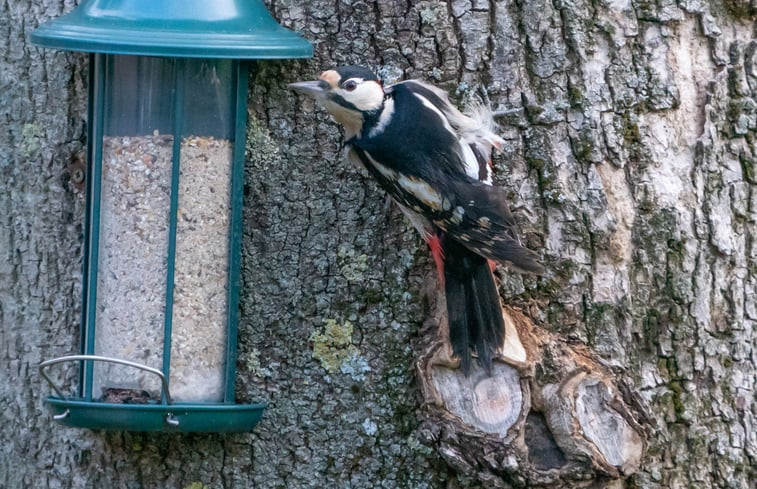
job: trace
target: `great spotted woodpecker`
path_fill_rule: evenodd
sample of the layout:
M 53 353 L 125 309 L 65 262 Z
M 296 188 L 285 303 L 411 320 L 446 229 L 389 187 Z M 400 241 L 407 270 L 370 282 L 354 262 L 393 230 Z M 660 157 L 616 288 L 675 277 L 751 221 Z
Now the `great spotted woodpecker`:
M 541 274 L 543 270 L 534 253 L 522 246 L 517 235 L 515 222 L 506 202 L 506 193 L 500 188 L 492 185 L 491 153 L 493 148 L 501 149 L 504 141 L 493 132 L 493 121 L 489 111 L 481 106 L 470 116 L 464 115 L 450 103 L 444 91 L 413 79 L 384 87 L 373 71 L 361 66 L 344 66 L 322 72 L 318 80 L 289 84 L 290 89 L 313 97 L 325 107 L 345 131 L 345 142 L 348 158 L 366 169 L 393 198 L 430 247 L 445 291 L 449 326 L 449 339 L 454 355 L 459 357 L 462 370 L 468 375 L 471 363 L 471 350 L 475 351 L 482 367 L 489 373 L 492 357 L 503 344 L 505 332 L 498 291 L 488 261 L 504 263 L 522 272 Z

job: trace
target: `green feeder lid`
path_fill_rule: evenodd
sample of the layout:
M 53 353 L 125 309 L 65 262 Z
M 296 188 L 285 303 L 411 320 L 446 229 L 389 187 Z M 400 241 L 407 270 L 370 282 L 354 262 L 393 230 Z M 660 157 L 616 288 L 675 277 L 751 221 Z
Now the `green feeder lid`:
M 306 58 L 312 56 L 312 45 L 299 35 L 277 24 L 260 0 L 83 0 L 79 6 L 69 13 L 44 24 L 32 33 L 31 41 L 39 46 L 67 50 L 119 54 L 176 57 L 258 59 Z

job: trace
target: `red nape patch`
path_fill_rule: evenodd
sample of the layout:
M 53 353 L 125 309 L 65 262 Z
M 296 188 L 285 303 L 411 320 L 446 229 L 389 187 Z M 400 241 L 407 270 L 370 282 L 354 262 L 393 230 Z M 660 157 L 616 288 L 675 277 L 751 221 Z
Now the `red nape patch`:
M 491 272 L 493 272 L 495 271 L 497 266 L 497 262 L 493 260 L 489 259 L 487 259 Z
M 427 240 L 427 243 L 431 251 L 431 253 L 435 263 L 440 283 L 443 287 L 444 283 L 444 254 L 439 236 L 434 235 Z

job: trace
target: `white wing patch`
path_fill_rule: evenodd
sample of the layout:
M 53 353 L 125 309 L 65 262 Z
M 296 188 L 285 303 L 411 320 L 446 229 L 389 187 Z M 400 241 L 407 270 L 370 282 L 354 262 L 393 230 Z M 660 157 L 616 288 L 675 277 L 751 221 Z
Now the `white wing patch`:
M 461 140 L 459 144 L 461 149 L 461 153 L 463 157 L 465 173 L 470 177 L 475 179 L 479 179 L 479 162 L 470 146 Z M 487 183 L 491 184 L 491 180 L 490 177 Z
M 430 101 L 425 97 L 417 93 L 412 94 L 421 101 L 423 105 L 434 112 L 439 116 L 443 123 L 446 129 L 457 139 L 458 136 L 453 129 L 448 119 L 442 111 L 438 108 Z
M 445 206 L 449 207 L 449 201 L 445 201 L 441 193 L 432 187 L 429 183 L 414 177 L 405 175 L 383 165 L 373 158 L 368 152 L 364 151 L 364 153 L 374 167 L 383 175 L 390 180 L 394 182 L 405 191 L 434 211 L 438 212 L 443 210 Z
M 493 173 L 489 164 L 484 170 L 484 179 L 480 171 L 479 162 L 470 146 L 474 146 L 488 163 L 491 159 L 491 154 L 493 149 L 501 150 L 504 144 L 504 140 L 494 132 L 496 128 L 490 109 L 482 104 L 474 104 L 466 111 L 468 115 L 462 113 L 449 102 L 448 93 L 434 86 L 415 80 L 400 82 L 416 85 L 424 88 L 437 96 L 439 100 L 438 105 L 433 103 L 426 97 L 414 92 L 413 93 L 425 106 L 436 113 L 442 120 L 446 129 L 451 132 L 460 144 L 459 154 L 463 160 L 466 175 L 491 185 Z
M 442 210 L 444 201 L 442 195 L 426 182 L 419 179 L 400 174 L 398 181 L 399 184 L 403 189 L 417 198 L 433 210 L 438 211 Z

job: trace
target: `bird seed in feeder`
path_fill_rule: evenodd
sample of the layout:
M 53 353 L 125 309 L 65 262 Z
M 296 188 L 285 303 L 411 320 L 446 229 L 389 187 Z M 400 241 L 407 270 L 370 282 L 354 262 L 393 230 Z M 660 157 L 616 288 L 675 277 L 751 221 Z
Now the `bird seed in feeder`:
M 149 136 L 104 138 L 97 297 L 98 333 L 96 340 L 96 354 L 137 362 L 158 369 L 162 368 L 166 295 L 173 136 L 157 135 Z M 182 140 L 181 147 L 172 320 L 170 372 L 170 391 L 174 399 L 184 401 L 219 401 L 223 398 L 226 336 L 230 191 L 232 143 L 226 140 L 201 137 L 187 137 Z M 153 394 L 161 392 L 159 380 L 151 374 L 125 367 L 106 364 L 95 366 L 95 396 L 103 389 L 144 389 Z

